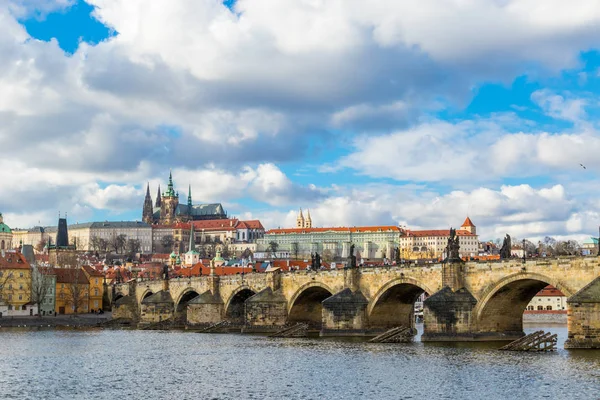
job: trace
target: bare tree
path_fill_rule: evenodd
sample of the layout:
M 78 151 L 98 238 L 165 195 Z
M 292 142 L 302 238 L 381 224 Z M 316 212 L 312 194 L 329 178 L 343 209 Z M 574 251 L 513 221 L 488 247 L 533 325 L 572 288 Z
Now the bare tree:
M 43 239 L 36 244 L 35 249 L 38 253 L 39 253 L 43 252 L 45 247 L 47 243 L 47 240 Z
M 273 241 L 271 241 L 268 246 L 267 249 L 267 253 L 269 253 L 269 257 L 274 257 L 274 258 L 278 257 L 276 255 L 279 245 L 277 242 Z
M 141 243 L 139 239 L 129 239 L 126 241 L 126 245 L 127 253 L 131 255 L 132 256 L 139 252 L 141 247 Z
M 40 308 L 46 297 L 50 292 L 50 290 L 53 286 L 53 281 L 50 275 L 52 271 L 50 268 L 42 267 L 37 267 L 33 266 L 31 273 L 31 302 L 38 306 L 38 315 L 41 316 Z
M 226 259 L 230 258 L 231 256 L 231 252 L 228 245 L 226 244 L 221 246 L 221 256 Z
M 555 255 L 574 255 L 579 254 L 580 248 L 579 243 L 573 240 L 566 241 L 559 241 L 555 243 Z
M 73 313 L 77 314 L 88 299 L 88 292 L 89 282 L 81 267 L 74 267 L 72 268 L 64 268 L 67 280 L 67 287 L 66 294 L 68 302 L 73 308 Z
M 242 252 L 241 257 L 247 259 L 248 259 L 253 256 L 253 255 L 252 251 L 248 248 L 247 248 Z
M 174 239 L 172 235 L 167 235 L 162 237 L 160 241 L 162 248 L 164 252 L 169 252 L 173 251 L 174 241 Z
M 89 242 L 91 250 L 96 251 L 97 251 L 101 250 L 100 245 L 101 238 L 97 236 L 91 236 Z
M 110 248 L 117 254 L 123 251 L 126 241 L 126 235 L 122 234 L 118 235 L 114 235 L 110 238 L 109 243 Z
M 0 301 L 2 301 L 8 305 L 12 305 L 10 296 L 12 292 L 13 272 L 5 271 L 0 271 Z
M 109 244 L 107 240 L 103 238 L 100 238 L 98 242 L 99 249 L 100 251 L 105 252 L 108 250 Z
M 299 255 L 299 251 L 300 251 L 299 247 L 299 243 L 297 242 L 293 242 L 292 244 L 291 242 L 291 247 L 292 253 L 294 257 L 294 259 L 298 259 Z

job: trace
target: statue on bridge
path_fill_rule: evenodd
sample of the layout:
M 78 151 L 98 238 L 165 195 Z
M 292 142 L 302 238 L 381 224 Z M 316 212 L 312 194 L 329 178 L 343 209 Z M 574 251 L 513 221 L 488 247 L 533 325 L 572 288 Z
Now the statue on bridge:
M 502 246 L 500 250 L 500 259 L 506 259 L 511 257 L 512 253 L 512 249 L 511 238 L 509 234 L 506 234 L 505 238 L 504 238 Z
M 350 247 L 350 251 L 347 262 L 346 267 L 347 268 L 356 268 L 357 266 L 356 261 L 356 257 L 354 254 L 355 245 L 353 243 Z
M 169 278 L 169 268 L 167 264 L 164 264 L 163 267 L 163 271 L 162 276 L 163 280 L 168 280 Z
M 321 265 L 321 259 L 320 255 L 316 252 L 315 251 L 314 256 L 311 252 L 311 265 L 312 269 L 316 271 L 320 269 Z
M 460 258 L 459 250 L 460 250 L 459 238 L 457 234 L 455 229 L 450 228 L 450 232 L 447 245 L 445 250 L 446 258 L 443 262 L 460 262 L 464 261 Z

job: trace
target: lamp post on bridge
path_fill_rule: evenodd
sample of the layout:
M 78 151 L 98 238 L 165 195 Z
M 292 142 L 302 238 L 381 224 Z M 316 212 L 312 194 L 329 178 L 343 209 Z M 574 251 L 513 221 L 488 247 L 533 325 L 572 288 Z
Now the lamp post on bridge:
M 523 238 L 522 243 L 523 257 L 523 261 L 521 262 L 525 263 L 526 261 L 526 253 L 525 244 L 526 240 L 524 239 Z

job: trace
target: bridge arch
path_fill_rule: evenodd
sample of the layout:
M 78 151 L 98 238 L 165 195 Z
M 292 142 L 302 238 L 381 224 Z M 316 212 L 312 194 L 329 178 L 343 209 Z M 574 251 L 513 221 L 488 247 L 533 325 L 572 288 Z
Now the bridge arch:
M 189 287 L 182 291 L 179 296 L 176 302 L 175 303 L 176 311 L 180 312 L 185 311 L 185 307 L 186 307 L 188 302 L 198 296 L 199 296 L 199 293 L 193 288 Z
M 322 301 L 334 294 L 334 291 L 325 284 L 318 282 L 310 282 L 300 287 L 293 295 L 288 303 L 288 322 L 293 323 L 303 322 L 308 324 L 313 327 L 318 328 L 322 327 Z
M 401 277 L 388 282 L 380 288 L 370 302 L 367 309 L 368 313 L 370 327 L 374 329 L 387 329 L 403 325 L 409 327 L 413 327 L 415 319 L 414 314 L 414 305 L 419 296 L 423 293 L 434 294 L 433 290 L 421 282 L 413 278 L 407 277 Z
M 144 299 L 145 299 L 150 296 L 154 294 L 150 289 L 146 289 L 142 294 L 139 301 L 140 306 Z
M 257 292 L 249 286 L 245 285 L 239 287 L 235 290 L 232 293 L 225 304 L 225 315 L 227 320 L 236 324 L 243 324 L 245 320 L 245 301 L 249 298 L 256 294 Z
M 571 296 L 574 292 L 559 280 L 549 276 L 536 273 L 520 272 L 508 276 L 490 285 L 483 291 L 478 302 L 473 311 L 479 331 L 486 332 L 495 332 L 507 334 L 512 333 L 521 333 L 523 329 L 523 312 L 534 296 L 542 289 L 548 285 L 554 286 L 567 296 Z
M 118 292 L 116 294 L 115 292 L 115 296 L 112 300 L 113 304 L 120 299 L 124 297 L 124 295 L 122 293 Z

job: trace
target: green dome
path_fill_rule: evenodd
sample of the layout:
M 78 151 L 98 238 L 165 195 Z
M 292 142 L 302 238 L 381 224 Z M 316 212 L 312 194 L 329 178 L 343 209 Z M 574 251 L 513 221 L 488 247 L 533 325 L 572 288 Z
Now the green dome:
M 2 223 L 0 223 L 0 233 L 10 233 L 12 232 L 10 228 L 6 224 Z
M 218 251 L 217 250 L 216 255 L 213 259 L 213 261 L 217 262 L 224 261 L 222 262 L 227 261 L 221 257 L 221 253 L 222 252 Z
M 173 251 L 170 255 L 170 258 L 177 258 L 177 254 Z

